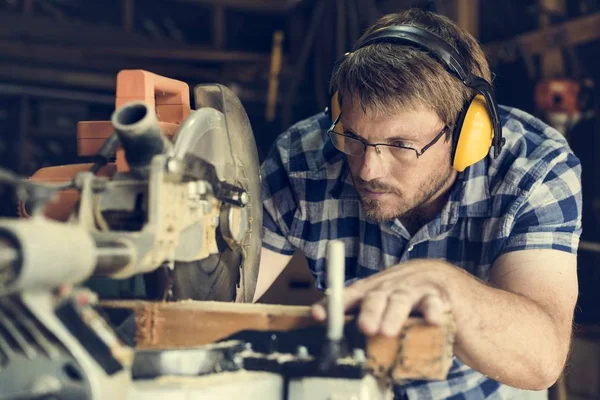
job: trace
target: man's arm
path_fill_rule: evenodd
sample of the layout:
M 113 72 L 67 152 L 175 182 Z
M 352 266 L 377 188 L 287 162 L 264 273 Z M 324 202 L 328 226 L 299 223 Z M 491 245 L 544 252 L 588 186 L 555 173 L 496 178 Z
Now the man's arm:
M 267 290 L 271 286 L 287 265 L 292 257 L 291 255 L 280 254 L 263 247 L 261 251 L 261 255 L 259 267 L 259 271 L 256 289 L 253 301 L 254 302 L 258 301 Z
M 412 260 L 357 282 L 345 290 L 346 309 L 360 307 L 358 325 L 368 335 L 379 333 L 391 336 L 398 335 L 412 310 L 420 311 L 428 322 L 436 324 L 442 322 L 444 313 L 451 310 L 456 322 L 457 332 L 454 353 L 466 364 L 495 380 L 521 389 L 540 390 L 550 387 L 559 377 L 569 350 L 573 312 L 577 295 L 576 255 L 554 250 L 527 250 L 507 253 L 498 259 L 493 269 L 492 283 L 487 285 L 461 269 L 439 260 Z M 315 317 L 319 320 L 325 318 L 325 310 L 321 303 L 314 308 Z
M 499 258 L 492 269 L 489 286 L 468 278 L 468 287 L 458 288 L 462 293 L 458 295 L 450 295 L 450 300 L 457 324 L 457 339 L 454 353 L 469 366 L 497 380 L 516 387 L 538 390 L 551 386 L 559 377 L 564 367 L 570 346 L 573 317 L 578 291 L 576 255 L 556 250 L 527 250 L 508 253 Z

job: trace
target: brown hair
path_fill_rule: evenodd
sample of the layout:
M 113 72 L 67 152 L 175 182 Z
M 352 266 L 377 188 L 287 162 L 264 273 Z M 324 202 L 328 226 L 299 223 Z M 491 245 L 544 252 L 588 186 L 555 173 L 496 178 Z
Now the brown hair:
M 423 106 L 434 110 L 445 124 L 453 127 L 463 105 L 474 95 L 473 90 L 464 85 L 457 77 L 447 71 L 441 63 L 424 51 L 417 48 L 387 43 L 376 43 L 359 49 L 345 57 L 336 70 L 333 76 L 338 87 L 340 100 L 349 95 L 352 99 L 357 99 L 365 112 L 384 113 Z M 474 37 L 461 29 L 447 17 L 430 12 L 417 9 L 411 9 L 404 12 L 384 16 L 365 32 L 360 41 L 374 31 L 385 27 L 399 25 L 410 25 L 420 27 L 436 34 L 453 46 L 465 60 L 465 68 L 470 72 L 491 82 L 491 74 L 483 51 Z

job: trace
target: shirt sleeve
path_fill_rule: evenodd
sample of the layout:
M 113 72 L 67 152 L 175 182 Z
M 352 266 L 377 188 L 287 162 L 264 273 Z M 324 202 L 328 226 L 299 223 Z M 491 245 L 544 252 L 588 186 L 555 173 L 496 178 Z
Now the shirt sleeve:
M 533 188 L 515 215 L 513 227 L 504 247 L 504 252 L 529 249 L 552 249 L 564 251 L 576 254 L 582 229 L 582 203 L 581 166 L 578 158 L 569 151 L 565 159 L 555 164 L 549 171 L 541 183 Z
M 262 246 L 275 252 L 287 255 L 293 255 L 295 248 L 288 239 L 297 208 L 297 202 L 290 184 L 290 180 L 288 174 L 285 163 L 282 156 L 282 151 L 279 140 L 271 149 L 267 157 L 261 167 L 261 191 L 263 206 L 263 213 Z

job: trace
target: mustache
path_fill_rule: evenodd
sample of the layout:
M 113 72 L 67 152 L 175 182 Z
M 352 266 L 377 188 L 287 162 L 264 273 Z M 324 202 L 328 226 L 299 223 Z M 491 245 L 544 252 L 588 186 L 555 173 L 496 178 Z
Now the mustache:
M 355 178 L 355 183 L 357 184 L 358 188 L 375 192 L 386 192 L 397 193 L 397 189 L 394 187 L 386 184 L 382 182 L 376 180 L 368 181 L 363 180 L 360 178 Z

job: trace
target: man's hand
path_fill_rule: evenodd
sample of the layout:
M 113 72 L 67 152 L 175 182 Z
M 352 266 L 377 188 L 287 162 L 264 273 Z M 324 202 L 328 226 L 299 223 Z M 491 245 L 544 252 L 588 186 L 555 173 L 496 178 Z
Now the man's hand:
M 533 390 L 546 389 L 558 379 L 568 354 L 574 306 L 577 298 L 576 255 L 556 250 L 525 250 L 506 253 L 495 262 L 491 270 L 489 283 L 485 283 L 461 269 L 441 260 L 414 260 L 394 266 L 345 288 L 345 311 L 359 308 L 358 325 L 365 334 L 398 335 L 411 311 L 419 311 L 428 322 L 435 324 L 441 323 L 443 313 L 450 312 L 457 326 L 453 353 L 463 362 L 476 370 L 501 382 L 519 388 Z M 326 318 L 325 301 L 313 306 L 314 317 L 320 321 Z
M 358 327 L 367 335 L 381 334 L 387 336 L 397 336 L 411 313 L 416 312 L 422 314 L 426 321 L 431 324 L 438 325 L 443 322 L 445 314 L 451 310 L 448 293 L 446 291 L 448 280 L 459 279 L 464 275 L 458 271 L 456 267 L 442 261 L 432 260 L 414 260 L 391 267 L 357 282 L 345 289 L 344 294 L 345 311 L 350 311 L 359 307 Z M 321 322 L 326 319 L 326 299 L 313 306 L 313 317 Z

